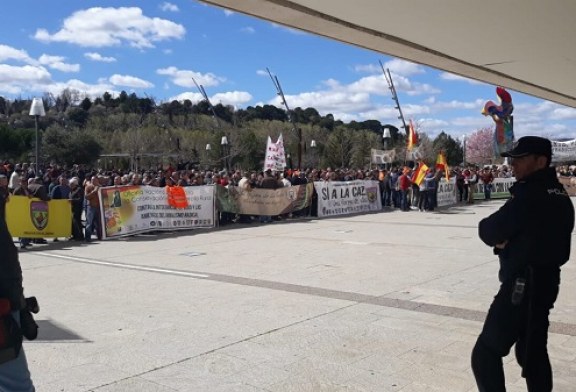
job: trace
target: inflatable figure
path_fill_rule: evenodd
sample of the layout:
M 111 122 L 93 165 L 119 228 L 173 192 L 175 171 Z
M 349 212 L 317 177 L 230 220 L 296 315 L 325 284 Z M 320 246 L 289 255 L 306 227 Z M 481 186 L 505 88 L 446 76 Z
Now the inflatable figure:
M 512 115 L 513 110 L 512 97 L 503 87 L 498 86 L 496 89 L 496 93 L 499 99 L 500 104 L 498 105 L 492 101 L 487 101 L 481 113 L 486 116 L 490 116 L 495 121 L 494 146 L 494 152 L 495 156 L 500 156 L 501 153 L 512 148 L 514 138 L 513 129 L 513 119 Z

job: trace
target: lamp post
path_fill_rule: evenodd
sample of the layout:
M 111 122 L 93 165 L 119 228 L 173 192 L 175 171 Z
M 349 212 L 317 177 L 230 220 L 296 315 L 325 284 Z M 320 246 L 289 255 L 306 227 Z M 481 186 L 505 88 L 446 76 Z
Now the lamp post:
M 383 137 L 384 149 L 387 150 L 388 148 L 388 141 L 390 138 L 391 137 L 390 130 L 387 126 L 383 130 L 382 139 Z
M 226 136 L 222 136 L 221 140 L 221 144 L 225 169 L 229 172 L 229 155 L 228 157 L 229 145 L 228 140 Z
M 313 168 L 315 168 L 316 165 L 315 160 L 316 162 L 316 152 L 317 144 L 315 140 L 311 140 L 310 144 L 310 148 L 311 148 L 313 152 L 313 156 L 312 163 Z
M 206 169 L 208 170 L 210 165 L 211 160 L 210 157 L 211 149 L 212 149 L 210 144 L 208 143 L 205 148 L 206 154 L 206 159 L 207 165 Z
M 463 135 L 463 166 L 466 167 L 466 143 L 467 139 L 466 135 Z
M 40 116 L 45 116 L 45 112 L 43 103 L 42 99 L 38 98 L 34 98 L 31 105 L 29 115 L 35 117 L 35 173 L 37 177 L 39 174 L 39 139 L 38 120 Z
M 388 150 L 388 141 L 391 137 L 390 129 L 387 127 L 386 126 L 383 130 L 383 132 L 382 136 L 383 140 L 384 150 Z M 387 164 L 387 162 L 384 162 L 384 169 L 388 169 Z

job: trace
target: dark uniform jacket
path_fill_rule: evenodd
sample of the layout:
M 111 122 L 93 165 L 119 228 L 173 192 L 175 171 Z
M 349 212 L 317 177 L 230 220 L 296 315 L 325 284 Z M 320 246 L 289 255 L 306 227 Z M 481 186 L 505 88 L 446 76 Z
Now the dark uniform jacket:
M 10 299 L 12 310 L 19 310 L 24 306 L 23 299 L 22 272 L 18 257 L 18 250 L 14 245 L 13 240 L 9 232 L 5 221 L 0 219 L 0 298 Z
M 479 236 L 487 245 L 492 246 L 508 241 L 504 249 L 494 249 L 500 260 L 500 270 L 499 277 L 502 282 L 515 278 L 522 274 L 528 265 L 536 269 L 557 269 L 568 261 L 570 255 L 571 235 L 574 225 L 574 208 L 571 200 L 564 188 L 558 181 L 554 168 L 547 168 L 533 173 L 525 179 L 517 182 L 510 188 L 511 198 L 495 213 L 481 221 L 479 225 Z

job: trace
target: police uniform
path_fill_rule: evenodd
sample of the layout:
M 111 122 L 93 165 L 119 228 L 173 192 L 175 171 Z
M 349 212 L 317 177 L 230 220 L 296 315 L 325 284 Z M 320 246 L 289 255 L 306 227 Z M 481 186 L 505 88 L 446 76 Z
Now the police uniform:
M 515 183 L 510 189 L 511 197 L 498 211 L 481 221 L 479 225 L 479 236 L 483 242 L 492 247 L 499 258 L 500 266 L 499 277 L 501 286 L 490 307 L 483 328 L 472 353 L 472 368 L 480 391 L 498 392 L 505 391 L 504 375 L 502 358 L 509 354 L 511 348 L 515 343 L 515 354 L 530 391 L 546 392 L 552 390 L 552 373 L 547 351 L 548 317 L 557 297 L 560 283 L 560 267 L 569 260 L 571 236 L 574 225 L 574 209 L 571 199 L 557 178 L 554 168 L 547 167 L 535 171 Z M 551 157 L 551 145 L 547 139 L 530 136 L 520 139 L 514 149 L 501 155 L 515 158 L 531 155 Z M 503 248 L 495 246 L 505 243 Z
M 22 279 L 22 273 L 18 257 L 18 251 L 15 246 L 4 219 L 0 219 L 0 299 L 9 302 L 9 307 L 11 311 L 3 316 L 12 319 L 0 321 L 5 325 L 20 324 L 21 311 L 26 305 L 23 294 Z M 31 392 L 35 390 L 31 379 L 24 351 L 21 347 L 21 335 L 15 338 L 12 333 L 8 337 L 8 330 L 3 328 L 2 333 L 6 334 L 0 340 L 5 342 L 9 339 L 18 340 L 15 344 L 0 348 L 0 391 L 21 392 Z M 11 356 L 14 351 L 15 357 Z

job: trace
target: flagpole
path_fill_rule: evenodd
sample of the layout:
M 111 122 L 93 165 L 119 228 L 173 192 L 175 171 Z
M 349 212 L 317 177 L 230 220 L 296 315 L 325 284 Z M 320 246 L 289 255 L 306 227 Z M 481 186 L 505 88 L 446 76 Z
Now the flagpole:
M 399 112 L 398 120 L 399 118 L 402 122 L 402 126 L 404 129 L 407 137 L 409 133 L 408 125 L 407 127 L 405 120 L 398 98 L 391 74 L 389 69 L 385 69 L 381 61 L 379 60 L 380 65 L 385 77 L 392 95 L 392 99 L 397 103 L 395 107 Z M 405 154 L 404 161 L 404 165 L 406 165 L 407 158 L 406 157 L 407 154 Z
M 298 156 L 298 170 L 302 169 L 301 168 L 302 152 L 302 130 L 296 126 L 295 122 L 293 118 L 292 113 L 288 105 L 278 78 L 275 75 L 273 76 L 268 68 L 266 68 L 267 71 L 277 91 L 277 93 L 281 98 L 282 103 L 286 109 L 288 118 L 298 139 L 298 146 L 297 150 Z

